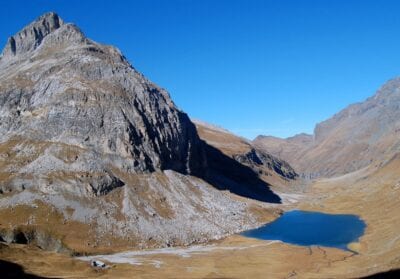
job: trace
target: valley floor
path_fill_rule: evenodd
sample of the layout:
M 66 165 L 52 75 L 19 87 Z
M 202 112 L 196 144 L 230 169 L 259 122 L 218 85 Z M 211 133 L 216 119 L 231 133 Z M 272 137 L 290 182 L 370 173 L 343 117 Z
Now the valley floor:
M 52 278 L 209 278 L 356 278 L 400 267 L 400 202 L 400 179 L 395 175 L 400 166 L 400 158 L 395 158 L 382 166 L 371 167 L 348 175 L 337 178 L 319 180 L 312 183 L 308 192 L 299 202 L 288 205 L 286 209 L 295 208 L 333 213 L 345 213 L 358 214 L 367 224 L 366 232 L 359 242 L 351 245 L 351 249 L 357 251 L 358 254 L 331 248 L 317 247 L 300 247 L 277 242 L 255 240 L 235 235 L 209 245 L 186 248 L 165 249 L 145 253 L 141 252 L 130 255 L 115 255 L 109 269 L 105 270 L 95 270 L 90 267 L 88 262 L 61 255 L 19 245 L 3 246 L 0 250 L 0 258 L 4 261 L 16 263 L 22 266 L 25 272 Z

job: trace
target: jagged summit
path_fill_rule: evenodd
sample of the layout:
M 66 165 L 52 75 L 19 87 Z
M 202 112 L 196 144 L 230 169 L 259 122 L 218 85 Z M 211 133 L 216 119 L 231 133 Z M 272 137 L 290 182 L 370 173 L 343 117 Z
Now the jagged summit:
M 31 187 L 42 187 L 55 171 L 68 172 L 77 187 L 72 189 L 70 182 L 68 187 L 72 192 L 91 193 L 105 193 L 124 184 L 116 174 L 116 169 L 128 173 L 144 173 L 168 169 L 183 173 L 198 173 L 205 163 L 201 145 L 194 126 L 186 115 L 175 107 L 167 92 L 151 82 L 133 68 L 116 48 L 99 44 L 86 38 L 74 24 L 65 24 L 56 13 L 46 13 L 14 35 L 6 47 L 4 53 L 5 63 L 0 63 L 0 143 L 18 140 L 29 141 L 29 149 L 36 150 L 37 156 L 22 167 L 18 168 L 19 172 L 32 175 L 32 180 L 11 179 L 1 187 L 9 189 Z M 79 149 L 73 161 L 67 163 L 56 155 L 61 149 Z M 97 173 L 86 182 L 91 186 L 87 188 L 79 188 L 80 172 Z M 37 148 L 42 142 L 46 142 L 46 149 Z M 11 167 L 5 167 L 4 171 L 11 171 Z M 51 186 L 58 183 L 51 179 Z
M 108 161 L 107 165 L 118 163 L 125 171 L 140 172 L 153 171 L 159 169 L 171 169 L 185 173 L 194 171 L 196 165 L 202 165 L 203 158 L 191 158 L 200 154 L 200 147 L 194 126 L 186 115 L 177 109 L 166 92 L 146 79 L 130 65 L 116 48 L 99 44 L 87 39 L 75 24 L 67 24 L 54 13 L 47 13 L 24 28 L 9 40 L 4 52 L 4 58 L 13 56 L 12 63 L 6 63 L 4 67 L 0 67 L 1 88 L 4 93 L 0 95 L 0 102 L 2 113 L 0 129 L 3 133 L 0 137 L 3 141 L 19 135 L 36 140 L 49 140 L 84 147 L 103 154 L 103 162 Z M 110 168 L 94 162 L 90 169 L 104 170 Z M 9 103 L 10 98 L 15 102 Z
M 58 29 L 64 25 L 64 21 L 54 12 L 50 12 L 43 15 L 38 18 L 15 35 L 10 37 L 2 53 L 2 57 L 6 58 L 26 53 L 34 50 L 40 45 L 44 38 L 52 32 Z

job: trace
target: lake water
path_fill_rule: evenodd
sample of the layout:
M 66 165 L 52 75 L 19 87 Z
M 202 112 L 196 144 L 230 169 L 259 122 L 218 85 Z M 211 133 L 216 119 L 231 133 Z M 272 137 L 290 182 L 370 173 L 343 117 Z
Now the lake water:
M 279 240 L 287 243 L 305 246 L 316 245 L 330 247 L 334 247 L 347 250 L 347 245 L 352 242 L 357 242 L 359 238 L 363 235 L 366 225 L 357 215 L 329 214 L 296 210 L 284 213 L 280 218 L 259 228 L 243 232 L 243 236 L 266 240 Z

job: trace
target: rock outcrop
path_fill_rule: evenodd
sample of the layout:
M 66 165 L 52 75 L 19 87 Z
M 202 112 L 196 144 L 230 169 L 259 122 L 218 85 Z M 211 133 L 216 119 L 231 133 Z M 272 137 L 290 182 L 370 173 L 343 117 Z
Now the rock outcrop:
M 8 40 L 7 44 L 3 51 L 2 55 L 3 59 L 9 59 L 16 56 L 20 56 L 28 53 L 34 50 L 39 47 L 43 39 L 52 32 L 59 28 L 64 24 L 57 14 L 53 13 L 49 13 L 42 16 L 19 32 L 15 36 L 11 36 Z
M 298 176 L 294 169 L 286 162 L 275 157 L 260 150 L 257 150 L 253 148 L 250 151 L 244 154 L 239 154 L 234 156 L 235 160 L 236 160 L 240 163 L 248 165 L 262 173 L 263 171 L 260 167 L 265 167 L 275 172 L 284 178 L 293 180 Z

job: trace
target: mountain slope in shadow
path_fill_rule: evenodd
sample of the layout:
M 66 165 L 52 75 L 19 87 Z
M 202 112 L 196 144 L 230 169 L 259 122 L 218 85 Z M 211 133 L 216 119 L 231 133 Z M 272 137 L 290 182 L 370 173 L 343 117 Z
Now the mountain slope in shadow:
M 259 178 L 258 174 L 249 167 L 242 164 L 226 155 L 216 148 L 208 144 L 204 143 L 205 152 L 207 157 L 207 161 L 208 167 L 205 174 L 202 178 L 215 187 L 220 190 L 228 190 L 233 193 L 240 196 L 264 202 L 273 203 L 281 203 L 280 197 L 271 190 L 269 184 Z

